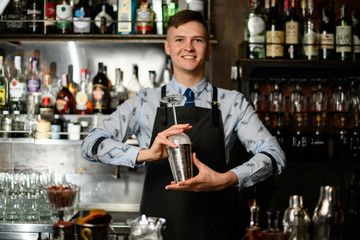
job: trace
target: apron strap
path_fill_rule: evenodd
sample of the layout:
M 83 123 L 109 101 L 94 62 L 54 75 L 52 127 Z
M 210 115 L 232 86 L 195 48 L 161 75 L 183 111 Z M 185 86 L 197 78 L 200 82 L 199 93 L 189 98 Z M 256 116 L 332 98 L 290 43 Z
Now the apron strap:
M 218 93 L 217 88 L 213 86 L 213 96 L 211 104 L 212 106 L 212 121 L 215 127 L 217 127 L 219 124 L 219 109 L 218 111 L 219 104 L 217 100 L 218 100 L 217 93 Z
M 167 105 L 165 103 L 161 102 L 160 105 L 160 115 L 161 123 L 164 125 L 168 124 L 167 123 Z M 161 89 L 161 98 L 162 98 L 166 96 L 166 85 L 164 85 Z

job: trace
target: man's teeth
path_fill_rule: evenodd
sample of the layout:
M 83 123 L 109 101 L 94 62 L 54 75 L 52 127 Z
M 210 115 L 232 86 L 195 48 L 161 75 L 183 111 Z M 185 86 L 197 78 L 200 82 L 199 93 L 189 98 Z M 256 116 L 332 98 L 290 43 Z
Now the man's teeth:
M 192 56 L 183 56 L 183 58 L 188 59 L 194 59 L 196 57 Z

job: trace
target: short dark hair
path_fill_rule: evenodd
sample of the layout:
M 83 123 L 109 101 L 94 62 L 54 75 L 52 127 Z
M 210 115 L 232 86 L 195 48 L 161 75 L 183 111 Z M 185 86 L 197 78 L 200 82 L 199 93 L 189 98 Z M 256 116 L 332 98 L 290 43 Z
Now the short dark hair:
M 168 28 L 173 27 L 177 28 L 178 27 L 181 25 L 191 21 L 195 21 L 198 22 L 203 25 L 206 31 L 207 35 L 208 36 L 209 36 L 209 32 L 207 24 L 204 19 L 201 13 L 197 11 L 189 10 L 183 10 L 181 11 L 180 11 L 171 17 L 168 23 Z

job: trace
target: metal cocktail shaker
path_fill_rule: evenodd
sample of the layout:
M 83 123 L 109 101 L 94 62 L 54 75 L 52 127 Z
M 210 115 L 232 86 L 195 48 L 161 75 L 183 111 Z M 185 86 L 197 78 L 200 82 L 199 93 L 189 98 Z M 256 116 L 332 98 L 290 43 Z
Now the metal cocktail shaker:
M 190 138 L 184 133 L 179 133 L 181 134 L 170 136 L 168 139 L 178 145 L 178 148 L 167 147 L 168 159 L 174 180 L 177 183 L 188 179 L 193 177 L 192 151 Z
M 314 211 L 313 218 L 314 229 L 314 233 L 313 240 L 342 240 L 342 230 L 344 218 L 339 199 L 337 195 L 338 194 L 335 187 L 331 186 L 321 186 L 320 191 L 320 196 L 317 204 Z

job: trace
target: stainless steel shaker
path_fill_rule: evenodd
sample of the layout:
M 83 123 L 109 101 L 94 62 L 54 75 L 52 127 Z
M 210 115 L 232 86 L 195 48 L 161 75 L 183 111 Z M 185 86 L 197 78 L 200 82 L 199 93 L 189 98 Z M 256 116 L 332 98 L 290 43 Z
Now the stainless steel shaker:
M 303 203 L 303 196 L 299 195 L 291 195 L 289 201 L 289 207 L 285 210 L 283 218 L 283 225 L 284 229 L 283 230 L 285 234 L 289 232 L 292 232 L 295 226 L 295 216 L 298 212 L 302 213 L 297 215 L 302 216 L 304 224 L 305 224 L 305 228 L 307 231 L 308 238 L 309 236 L 309 230 L 311 222 L 310 216 L 309 215 L 306 209 L 304 208 Z
M 314 231 L 313 238 L 315 240 L 342 240 L 342 230 L 344 218 L 343 212 L 340 203 L 339 199 L 337 195 L 338 194 L 334 186 L 321 186 L 320 191 L 320 196 L 314 211 L 312 220 L 313 220 Z
M 184 133 L 171 136 L 168 139 L 178 145 L 178 148 L 167 147 L 168 159 L 174 180 L 177 183 L 188 179 L 193 177 L 193 170 L 192 155 L 191 142 L 189 137 Z

